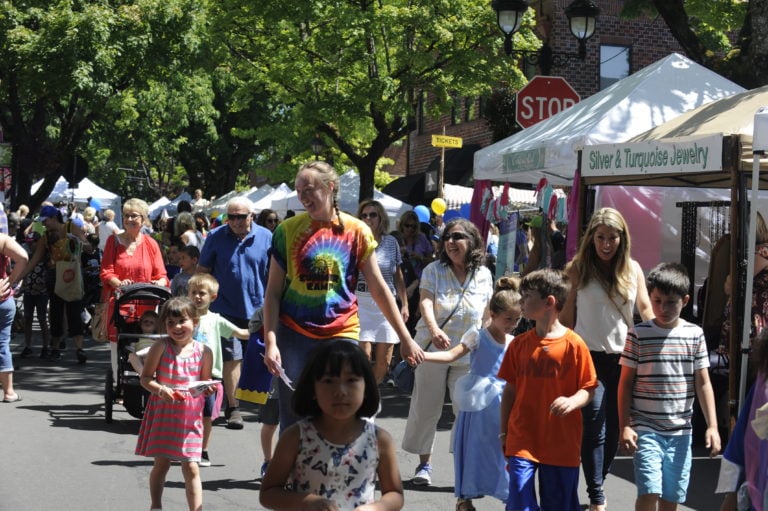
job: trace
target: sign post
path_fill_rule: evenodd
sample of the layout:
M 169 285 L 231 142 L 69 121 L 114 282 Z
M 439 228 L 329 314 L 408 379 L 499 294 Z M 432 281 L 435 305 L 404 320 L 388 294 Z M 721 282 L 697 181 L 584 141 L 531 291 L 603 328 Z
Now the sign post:
M 432 146 L 441 148 L 440 168 L 438 173 L 437 192 L 437 197 L 443 198 L 444 178 L 445 150 L 446 147 L 455 148 L 461 148 L 464 140 L 460 137 L 451 137 L 445 135 L 445 127 L 443 127 L 443 135 L 432 135 Z
M 522 128 L 527 128 L 572 106 L 580 101 L 580 96 L 563 77 L 541 76 L 535 76 L 530 82 L 518 91 L 516 98 L 516 121 Z

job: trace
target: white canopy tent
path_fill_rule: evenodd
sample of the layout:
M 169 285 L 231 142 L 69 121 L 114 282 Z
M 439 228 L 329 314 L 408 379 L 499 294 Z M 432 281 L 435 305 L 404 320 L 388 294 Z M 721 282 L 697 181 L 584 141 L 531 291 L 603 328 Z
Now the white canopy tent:
M 72 202 L 76 204 L 81 211 L 89 205 L 89 200 L 94 199 L 98 201 L 100 205 L 100 210 L 111 209 L 116 212 L 116 217 L 120 219 L 122 203 L 120 196 L 100 187 L 88 178 L 84 178 L 75 188 L 69 188 L 69 183 L 64 177 L 60 177 L 57 181 L 47 200 L 55 203 L 59 201 Z M 33 194 L 39 189 L 44 180 L 40 180 L 32 185 L 31 192 Z
M 673 53 L 569 108 L 533 126 L 474 153 L 474 179 L 536 184 L 545 176 L 552 186 L 571 186 L 577 163 L 577 146 L 621 142 L 670 120 L 685 112 L 718 99 L 743 91 L 742 87 L 681 55 Z
M 167 205 L 171 202 L 167 197 L 163 196 L 157 200 L 149 205 L 149 216 L 150 220 L 154 221 L 162 212 Z
M 351 170 L 340 176 L 339 205 L 340 209 L 351 214 L 356 214 L 359 202 L 359 176 L 354 170 Z M 390 219 L 391 228 L 394 228 L 394 222 L 406 211 L 413 209 L 411 206 L 397 199 L 374 189 L 374 199 L 380 202 L 386 210 Z M 273 201 L 271 209 L 276 210 L 281 218 L 284 217 L 287 210 L 299 211 L 303 211 L 304 207 L 299 200 L 295 191 L 293 191 L 284 198 Z
M 292 191 L 288 185 L 284 183 L 281 183 L 268 194 L 262 197 L 258 200 L 254 202 L 253 209 L 254 212 L 259 212 L 265 209 L 275 209 L 274 204 L 278 201 L 282 200 L 292 193 Z M 285 212 L 278 211 L 278 215 L 282 218 L 285 216 Z

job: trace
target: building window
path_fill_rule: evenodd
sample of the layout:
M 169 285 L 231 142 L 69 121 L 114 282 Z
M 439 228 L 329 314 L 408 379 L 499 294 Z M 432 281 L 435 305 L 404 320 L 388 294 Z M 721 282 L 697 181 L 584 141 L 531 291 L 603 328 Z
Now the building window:
M 418 134 L 420 135 L 424 134 L 425 104 L 425 92 L 420 92 L 418 97 L 417 112 L 417 118 Z
M 465 121 L 469 122 L 478 119 L 478 102 L 476 98 L 465 98 L 464 110 L 465 114 Z
M 604 90 L 614 83 L 630 75 L 631 62 L 630 47 L 622 45 L 601 45 L 600 52 L 600 90 Z
M 452 98 L 451 117 L 451 125 L 459 125 L 462 121 L 462 101 L 459 97 L 454 95 Z

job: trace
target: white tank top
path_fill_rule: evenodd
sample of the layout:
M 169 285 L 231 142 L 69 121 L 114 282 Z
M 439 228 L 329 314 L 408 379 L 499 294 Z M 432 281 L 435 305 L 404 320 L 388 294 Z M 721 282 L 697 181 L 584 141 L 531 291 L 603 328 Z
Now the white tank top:
M 622 354 L 628 330 L 627 321 L 632 321 L 637 290 L 636 285 L 637 280 L 634 276 L 629 291 L 629 299 L 626 303 L 622 303 L 623 299 L 619 296 L 614 296 L 613 303 L 601 285 L 593 279 L 584 287 L 578 290 L 576 302 L 576 313 L 577 317 L 574 331 L 581 336 L 591 351 L 605 352 L 611 354 Z M 634 260 L 630 262 L 635 276 L 641 270 L 638 263 Z

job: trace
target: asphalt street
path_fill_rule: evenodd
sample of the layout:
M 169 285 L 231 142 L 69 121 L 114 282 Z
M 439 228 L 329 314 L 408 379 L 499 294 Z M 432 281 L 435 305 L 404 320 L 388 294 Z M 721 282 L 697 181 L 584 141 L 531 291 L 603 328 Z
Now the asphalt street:
M 24 400 L 15 404 L 0 403 L 0 511 L 98 510 L 113 511 L 145 510 L 149 508 L 148 477 L 153 461 L 133 454 L 140 421 L 132 417 L 119 405 L 115 406 L 113 423 L 107 424 L 104 417 L 104 381 L 109 362 L 108 346 L 89 342 L 86 347 L 90 358 L 85 366 L 76 365 L 73 348 L 66 350 L 63 360 L 16 359 L 15 387 Z M 210 451 L 213 467 L 201 469 L 205 509 L 264 509 L 258 504 L 259 471 L 262 461 L 259 440 L 260 424 L 256 421 L 255 408 L 244 404 L 245 429 L 239 431 L 227 430 L 221 422 L 214 427 Z M 428 509 L 451 510 L 456 507 L 453 492 L 453 460 L 448 450 L 451 422 L 450 406 L 446 404 L 435 444 L 433 484 L 427 487 L 415 487 L 408 482 L 418 461 L 417 456 L 400 451 L 398 456 L 405 487 L 405 509 L 416 510 Z M 710 460 L 701 450 L 695 450 L 692 479 L 687 502 L 680 510 L 714 511 L 719 509 L 720 496 L 713 494 L 720 459 Z M 635 489 L 633 484 L 631 458 L 618 458 L 606 485 L 608 508 L 614 510 L 630 510 L 634 508 Z M 410 398 L 392 389 L 382 388 L 383 409 L 376 421 L 396 438 L 402 438 Z M 180 467 L 172 466 L 164 495 L 164 509 L 168 511 L 187 509 Z M 485 498 L 474 501 L 478 510 L 501 511 L 504 505 L 495 499 Z M 12 344 L 15 355 L 21 352 L 21 336 L 17 335 Z M 582 481 L 581 500 L 586 503 Z

